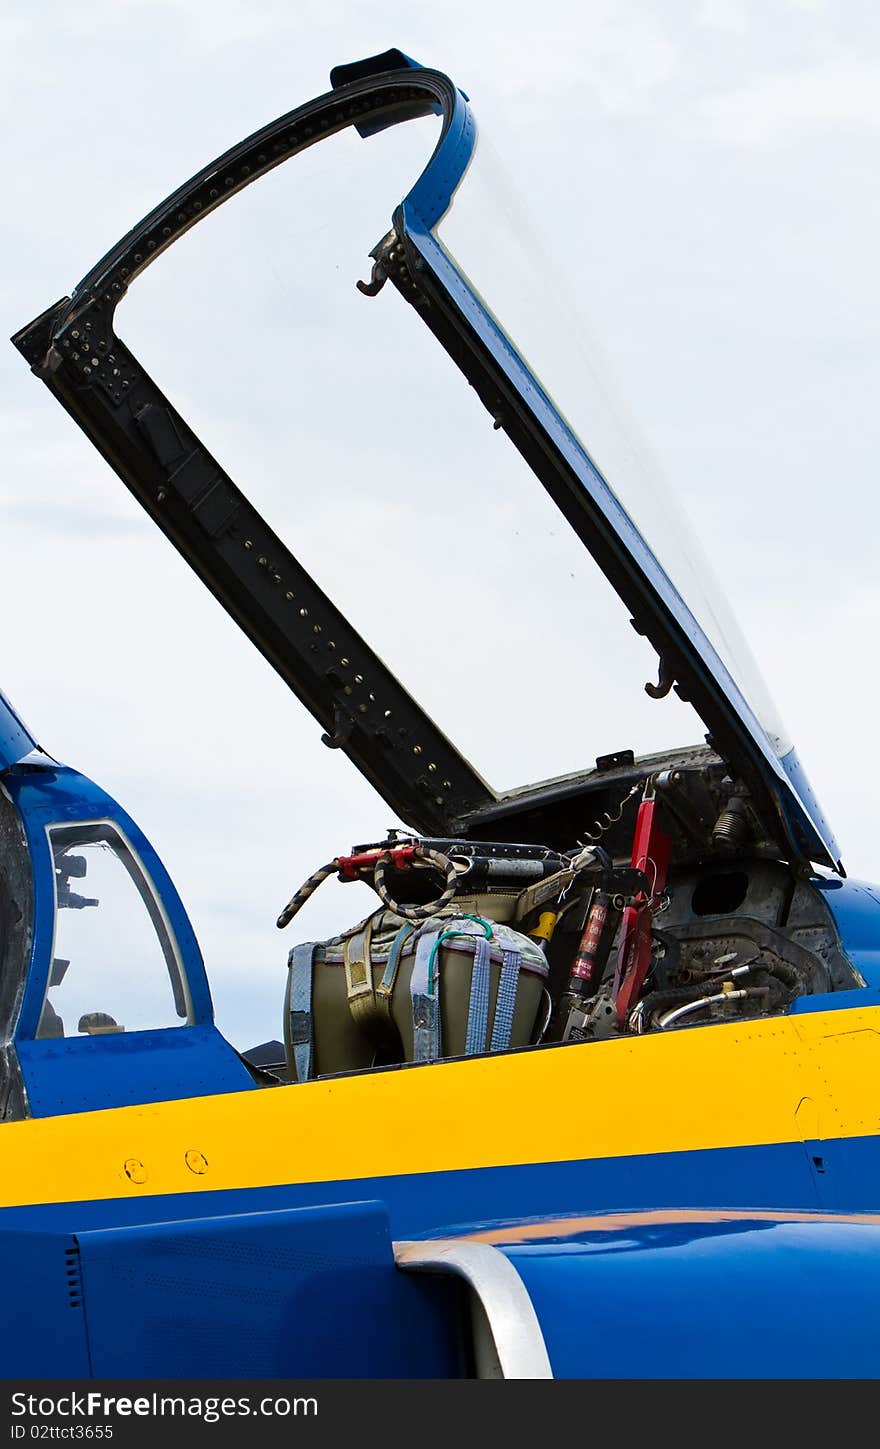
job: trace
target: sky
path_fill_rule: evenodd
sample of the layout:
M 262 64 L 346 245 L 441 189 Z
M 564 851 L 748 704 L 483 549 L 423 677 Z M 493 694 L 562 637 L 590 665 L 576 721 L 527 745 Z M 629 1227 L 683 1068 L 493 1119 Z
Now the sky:
M 555 296 L 605 389 L 624 399 L 633 435 L 689 511 L 837 836 L 850 875 L 880 879 L 880 788 L 871 774 L 877 692 L 874 639 L 880 591 L 874 566 L 880 511 L 875 485 L 880 317 L 875 271 L 880 227 L 880 11 L 856 0 L 680 0 L 676 3 L 398 3 L 136 0 L 0 3 L 0 106 L 5 152 L 0 311 L 7 336 L 64 294 L 116 239 L 182 180 L 255 128 L 326 89 L 330 66 L 394 46 L 450 74 L 468 92 L 507 187 L 539 236 L 519 274 L 506 268 L 478 194 L 460 232 L 492 286 L 527 304 Z M 211 448 L 365 634 L 493 784 L 504 787 L 590 763 L 598 752 L 699 742 L 702 725 L 675 699 L 652 705 L 641 688 L 657 664 L 443 354 L 391 289 L 367 302 L 352 285 L 431 147 L 431 120 L 364 143 L 349 135 L 289 163 L 197 228 L 144 275 L 118 312 L 117 327 Z M 328 883 L 284 937 L 273 926 L 279 908 L 309 871 L 357 841 L 384 836 L 392 814 L 343 757 L 320 746 L 319 729 L 187 569 L 9 344 L 0 351 L 0 601 L 6 621 L 0 683 L 46 749 L 94 778 L 131 812 L 162 856 L 189 910 L 205 956 L 221 1029 L 241 1047 L 280 1034 L 286 954 L 294 939 L 330 934 L 369 909 L 367 888 Z

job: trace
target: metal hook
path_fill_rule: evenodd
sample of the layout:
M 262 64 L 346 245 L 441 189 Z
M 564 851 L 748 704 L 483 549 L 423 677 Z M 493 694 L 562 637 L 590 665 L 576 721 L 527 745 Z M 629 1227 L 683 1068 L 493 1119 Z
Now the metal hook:
M 388 275 L 380 259 L 376 258 L 373 264 L 370 280 L 366 282 L 360 279 L 356 281 L 357 288 L 362 294 L 372 297 L 377 295 L 382 289 L 388 279 Z
M 667 654 L 661 654 L 659 659 L 658 680 L 656 685 L 648 681 L 644 687 L 646 692 L 652 699 L 660 699 L 666 697 L 670 692 L 675 682 L 674 668 L 671 660 Z
M 354 719 L 337 706 L 334 711 L 332 734 L 328 732 L 321 735 L 321 742 L 329 748 L 336 749 L 341 747 L 349 741 L 354 725 Z

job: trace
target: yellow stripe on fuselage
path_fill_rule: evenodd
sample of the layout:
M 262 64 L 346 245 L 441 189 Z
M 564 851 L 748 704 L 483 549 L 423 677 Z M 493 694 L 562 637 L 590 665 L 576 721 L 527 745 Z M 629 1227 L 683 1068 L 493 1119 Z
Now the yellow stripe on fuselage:
M 700 1028 L 326 1080 L 305 1084 L 24 1121 L 0 1126 L 0 1207 L 19 1205 L 329 1181 L 855 1136 L 880 1131 L 880 1007 L 867 1007 Z

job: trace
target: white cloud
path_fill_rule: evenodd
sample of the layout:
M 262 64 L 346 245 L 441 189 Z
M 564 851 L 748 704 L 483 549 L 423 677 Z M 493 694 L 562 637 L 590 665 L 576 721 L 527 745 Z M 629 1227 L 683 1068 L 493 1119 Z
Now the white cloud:
M 745 146 L 784 145 L 844 129 L 856 136 L 880 127 L 880 59 L 850 50 L 838 52 L 809 66 L 788 72 L 779 71 L 761 76 L 738 89 L 701 97 L 686 119 L 684 130 L 707 141 L 723 141 Z
M 710 29 L 732 34 L 744 34 L 749 30 L 750 20 L 746 6 L 739 0 L 703 0 L 697 12 L 697 23 Z

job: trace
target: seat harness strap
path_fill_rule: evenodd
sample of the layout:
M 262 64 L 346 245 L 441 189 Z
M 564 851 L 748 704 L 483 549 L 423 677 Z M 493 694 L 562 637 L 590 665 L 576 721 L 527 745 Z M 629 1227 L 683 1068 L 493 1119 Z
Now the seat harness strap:
M 376 1005 L 372 974 L 371 945 L 372 919 L 365 923 L 364 927 L 345 941 L 343 954 L 348 1005 L 355 1023 L 368 1033 L 376 1012 Z
M 490 960 L 489 943 L 483 935 L 474 939 L 474 958 L 471 982 L 465 1049 L 467 1056 L 485 1052 L 488 1024 L 489 991 L 490 979 Z
M 312 994 L 313 962 L 318 943 L 308 942 L 294 947 L 289 954 L 288 965 L 291 975 L 289 999 L 289 1030 L 295 1065 L 297 1082 L 306 1082 L 311 1075 L 313 1034 L 312 1011 Z
M 503 951 L 490 1049 L 492 1051 L 504 1050 L 509 1047 L 515 1011 L 520 969 L 520 952 L 516 949 Z
M 423 933 L 418 937 L 410 987 L 412 1007 L 413 1033 L 413 1060 L 417 1062 L 436 1061 L 441 1054 L 437 959 L 436 947 L 441 933 L 436 930 Z
M 406 923 L 399 929 L 390 946 L 385 970 L 375 992 L 377 1005 L 389 1030 L 394 1031 L 392 1013 L 392 996 L 399 969 L 401 954 L 404 946 L 416 929 L 414 925 Z

